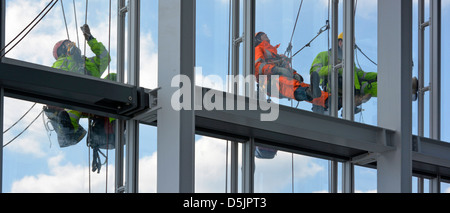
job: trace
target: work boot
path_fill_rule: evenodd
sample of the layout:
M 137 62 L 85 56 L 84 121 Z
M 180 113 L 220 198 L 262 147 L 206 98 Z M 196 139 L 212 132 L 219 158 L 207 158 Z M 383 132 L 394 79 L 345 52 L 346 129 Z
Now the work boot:
M 419 83 L 417 78 L 415 76 L 412 80 L 412 99 L 413 101 L 417 101 L 418 97 L 419 87 Z
M 313 99 L 318 98 L 322 96 L 322 92 L 320 88 L 320 77 L 318 73 L 317 72 L 313 72 L 311 75 L 310 80 L 310 89 L 311 97 L 313 97 Z
M 71 131 L 72 132 L 67 131 L 63 131 L 63 132 L 57 134 L 58 142 L 61 148 L 63 148 L 75 145 L 77 144 L 86 136 L 87 132 L 81 125 L 75 132 Z
M 372 97 L 372 95 L 370 94 L 366 94 L 364 95 L 356 95 L 355 98 L 355 106 L 357 107 L 363 104 L 363 103 L 367 103 Z
M 74 128 L 71 121 L 70 117 L 67 111 L 64 110 L 59 112 L 58 117 L 61 130 L 62 128 L 64 131 L 68 131 L 68 133 L 72 133 L 74 132 Z

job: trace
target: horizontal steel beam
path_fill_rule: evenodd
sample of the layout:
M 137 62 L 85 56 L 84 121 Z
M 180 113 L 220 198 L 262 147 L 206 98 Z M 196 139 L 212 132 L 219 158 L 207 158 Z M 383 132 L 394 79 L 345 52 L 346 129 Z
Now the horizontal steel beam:
M 450 178 L 450 143 L 434 140 L 429 138 L 414 136 L 413 139 L 413 154 L 412 152 L 414 170 L 419 173 L 424 173 L 430 175 L 437 175 L 444 176 Z
M 389 130 L 367 125 L 313 113 L 284 106 L 279 106 L 279 116 L 276 121 L 268 122 L 261 121 L 261 115 L 269 112 L 260 110 L 259 104 L 252 106 L 258 110 L 250 110 L 249 106 L 255 104 L 256 100 L 236 96 L 216 91 L 213 92 L 216 94 L 222 94 L 224 107 L 226 109 L 227 103 L 233 103 L 236 107 L 245 103 L 246 110 L 218 110 L 210 111 L 204 109 L 196 111 L 196 127 L 204 132 L 214 132 L 218 135 L 234 136 L 236 138 L 254 138 L 257 142 L 303 151 L 327 158 L 348 160 L 354 157 L 365 153 L 372 152 L 379 153 L 392 150 L 390 142 L 394 132 Z M 196 107 L 202 106 L 200 102 L 210 90 L 211 89 L 197 88 L 197 91 L 202 90 L 202 98 L 197 98 Z
M 133 118 L 136 114 L 149 108 L 149 94 L 145 92 L 145 89 L 88 76 L 80 75 L 26 62 L 6 58 L 2 58 L 0 65 L 0 87 L 3 87 L 5 91 L 5 96 L 45 104 L 71 109 L 93 114 L 127 120 Z
M 227 102 L 234 100 L 234 107 L 245 104 L 247 110 L 216 110 L 210 111 L 203 109 L 196 111 L 196 133 L 207 136 L 245 143 L 251 138 L 255 138 L 255 142 L 260 145 L 301 154 L 332 160 L 351 161 L 359 165 L 376 169 L 378 153 L 392 150 L 391 141 L 394 131 L 372 126 L 317 114 L 284 106 L 279 106 L 279 118 L 272 122 L 260 122 L 260 115 L 267 112 L 259 110 L 248 110 L 252 101 L 248 98 L 240 97 L 222 92 L 214 91 L 215 94 L 222 94 L 224 109 L 226 109 Z M 413 145 L 413 173 L 432 176 L 439 175 L 450 179 L 450 143 L 414 136 Z M 195 89 L 199 94 L 197 98 L 196 107 L 202 106 L 205 94 L 214 90 L 198 87 Z M 141 122 L 155 126 L 157 122 L 153 116 L 142 116 Z M 150 115 L 154 111 L 148 110 Z M 154 105 L 153 109 L 158 108 Z

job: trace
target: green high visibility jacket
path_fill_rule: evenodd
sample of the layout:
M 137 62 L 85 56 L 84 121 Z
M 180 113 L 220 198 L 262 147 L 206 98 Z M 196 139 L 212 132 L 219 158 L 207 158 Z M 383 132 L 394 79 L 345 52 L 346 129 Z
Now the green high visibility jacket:
M 102 43 L 93 38 L 87 42 L 92 51 L 96 56 L 91 58 L 81 57 L 84 59 L 81 61 L 77 61 L 71 56 L 63 56 L 59 57 L 52 67 L 58 69 L 81 74 L 85 74 L 96 77 L 100 78 L 106 70 L 111 60 L 110 54 Z M 84 117 L 81 112 L 73 110 L 65 110 L 68 112 L 72 125 L 76 131 L 79 127 L 79 120 Z M 116 74 L 112 73 L 105 77 L 105 79 L 116 81 Z M 111 118 L 110 122 L 116 120 Z
M 63 56 L 59 57 L 52 67 L 57 69 L 61 69 L 66 71 L 73 72 L 81 74 L 85 74 L 96 77 L 100 78 L 107 68 L 111 60 L 110 54 L 102 43 L 97 41 L 95 38 L 88 41 L 88 44 L 96 56 L 89 58 L 83 57 L 83 61 L 78 62 L 71 56 Z
M 321 77 L 321 83 L 326 79 L 328 78 L 328 74 L 331 70 L 331 66 L 329 66 L 329 54 L 328 50 L 323 52 L 319 53 L 314 60 L 311 67 L 310 72 L 310 73 L 314 72 L 318 72 L 320 77 Z M 377 73 L 372 73 L 374 72 L 367 73 L 360 69 L 356 67 L 356 64 L 354 69 L 355 71 L 354 79 L 355 81 L 355 89 L 360 90 L 361 88 L 362 83 L 368 81 L 372 82 L 376 82 L 377 77 Z M 344 70 L 340 69 L 338 70 L 341 77 L 342 75 Z

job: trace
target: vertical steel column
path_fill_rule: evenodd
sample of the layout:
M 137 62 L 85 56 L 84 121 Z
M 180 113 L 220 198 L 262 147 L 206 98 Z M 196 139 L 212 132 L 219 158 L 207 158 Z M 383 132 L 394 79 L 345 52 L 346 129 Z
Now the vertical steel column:
M 2 187 L 3 185 L 3 143 L 3 130 L 4 112 L 4 90 L 1 86 L 0 89 L 0 130 L 1 134 L 0 139 L 0 193 L 3 193 Z
M 350 162 L 344 162 L 342 166 L 343 170 L 343 176 L 342 185 L 342 189 L 344 193 L 353 193 L 355 192 L 354 181 L 354 164 Z
M 331 62 L 331 73 L 329 82 L 330 88 L 332 92 L 330 108 L 330 115 L 333 117 L 338 117 L 338 65 L 338 44 L 339 16 L 338 18 L 339 12 L 338 8 L 339 0 L 332 0 L 331 15 L 332 18 L 331 23 L 332 23 L 331 28 L 331 35 L 332 33 L 331 40 L 332 40 L 331 59 L 330 64 Z M 338 193 L 338 163 L 335 161 L 329 161 L 329 193 Z
M 441 179 L 439 175 L 435 178 L 430 179 L 429 187 L 430 193 L 441 193 L 441 188 L 440 183 L 441 183 L 440 179 Z
M 0 86 L 0 130 L 1 134 L 0 139 L 0 193 L 3 193 L 2 187 L 3 185 L 3 132 L 4 112 L 4 91 L 3 87 Z M 7 0 L 1 0 L 0 3 L 0 49 L 2 49 L 5 45 L 5 20 L 6 6 L 5 1 Z M 0 55 L 3 55 L 3 51 L 0 51 Z M 2 59 L 0 59 L 0 63 L 2 63 Z
M 328 173 L 329 177 L 329 193 L 338 193 L 338 162 L 336 161 L 329 161 L 329 169 Z
M 242 164 L 243 168 L 242 181 L 242 188 L 243 186 L 242 192 L 245 193 L 254 193 L 254 184 L 255 162 L 255 154 L 254 156 L 255 148 L 255 143 L 254 138 L 250 138 L 248 142 L 243 145 L 243 153 L 242 160 L 243 160 Z
M 128 26 L 128 71 L 127 76 L 128 84 L 139 86 L 140 60 L 140 0 L 129 0 L 128 11 L 129 15 Z M 126 193 L 138 193 L 139 169 L 139 121 L 134 120 L 126 121 L 126 134 L 127 138 L 126 151 Z
M 425 78 L 424 71 L 424 57 L 425 53 L 424 42 L 424 35 L 425 27 L 429 25 L 429 21 L 425 23 L 424 18 L 424 0 L 419 0 L 418 3 L 418 30 L 418 74 L 419 86 L 420 90 L 418 96 L 418 136 L 424 136 L 424 90 L 425 86 L 424 79 Z
M 117 22 L 117 81 L 121 83 L 125 83 L 125 27 L 125 21 L 127 6 L 126 8 L 125 0 L 118 0 L 118 11 Z M 124 180 L 123 176 L 124 172 L 124 147 L 125 143 L 124 138 L 124 128 L 125 122 L 121 120 L 116 120 L 116 133 L 115 156 L 115 189 L 116 193 L 123 192 Z
M 245 0 L 244 3 L 244 49 L 244 77 L 251 76 L 249 75 L 254 75 L 254 48 L 253 46 L 255 30 L 255 6 L 256 8 L 255 0 Z M 245 89 L 245 96 L 250 97 L 256 99 L 256 94 L 255 87 L 256 81 L 250 84 L 246 84 L 243 81 L 242 83 Z
M 441 0 L 431 0 L 430 3 L 430 48 L 430 87 L 431 88 L 430 93 L 430 138 L 437 140 L 440 140 L 441 136 Z
M 424 16 L 424 11 L 425 7 L 424 4 L 424 0 L 419 0 L 418 3 L 418 77 L 419 83 L 418 88 L 419 86 L 418 99 L 418 136 L 424 137 L 424 104 L 425 102 L 424 97 L 425 93 L 424 76 L 425 78 L 424 71 L 424 57 L 425 53 L 424 42 L 424 35 L 425 27 L 429 25 L 429 21 L 425 23 Z M 424 188 L 423 184 L 424 180 L 422 177 L 418 177 L 418 192 L 423 194 Z
M 355 3 L 354 0 L 346 0 L 343 2 L 344 14 L 344 26 L 343 24 L 344 31 L 343 54 L 343 64 L 344 68 L 343 75 L 343 117 L 347 120 L 354 121 L 354 94 L 355 96 L 354 90 L 355 86 L 354 77 L 354 36 L 355 32 L 354 27 L 354 7 Z
M 378 0 L 378 58 L 379 62 L 378 67 L 378 125 L 383 128 L 394 130 L 395 132 L 392 138 L 392 144 L 396 149 L 388 152 L 380 153 L 377 164 L 377 180 L 379 193 L 412 193 L 412 98 L 410 94 L 412 94 L 412 71 L 412 1 L 394 0 L 385 1 Z
M 330 60 L 331 66 L 330 84 L 330 88 L 332 92 L 330 108 L 330 115 L 333 117 L 338 117 L 338 69 L 338 37 L 339 31 L 338 33 L 339 27 L 339 0 L 332 0 L 332 4 L 331 15 L 332 18 L 331 23 L 332 23 L 331 28 L 331 42 L 332 46 L 331 53 L 331 62 Z
M 240 0 L 232 0 L 231 8 L 232 12 L 232 49 L 231 62 L 232 76 L 234 77 L 239 75 L 239 67 L 240 57 L 239 53 L 240 41 Z M 239 171 L 238 164 L 238 148 L 239 144 L 233 141 L 231 144 L 231 159 L 230 180 L 231 178 L 230 185 L 231 185 L 230 190 L 231 193 L 238 193 L 238 169 Z M 234 84 L 230 87 L 232 94 L 239 94 L 238 85 Z
M 354 121 L 354 112 L 355 108 L 354 103 L 355 103 L 354 98 L 355 94 L 354 90 L 355 86 L 354 75 L 354 67 L 355 69 L 354 60 L 354 41 L 355 29 L 354 12 L 355 0 L 346 0 L 343 2 L 344 14 L 344 21 L 343 26 L 344 30 L 343 53 L 343 69 L 344 67 L 343 76 L 343 118 L 347 120 Z M 350 162 L 345 162 L 343 165 L 343 193 L 354 193 L 354 165 Z
M 160 193 L 195 193 L 195 113 L 194 109 L 195 93 L 195 76 L 194 72 L 195 62 L 195 22 L 196 0 L 165 0 L 159 2 L 159 16 L 158 81 L 161 88 L 158 99 L 161 108 L 158 112 L 158 142 L 157 147 L 158 151 L 157 180 L 157 191 Z M 172 80 L 182 75 L 186 77 L 190 80 L 191 85 L 182 85 L 190 89 L 191 97 L 183 97 L 184 101 L 192 103 L 191 109 L 182 109 L 178 111 L 174 109 L 171 103 L 172 96 L 182 87 L 172 87 Z

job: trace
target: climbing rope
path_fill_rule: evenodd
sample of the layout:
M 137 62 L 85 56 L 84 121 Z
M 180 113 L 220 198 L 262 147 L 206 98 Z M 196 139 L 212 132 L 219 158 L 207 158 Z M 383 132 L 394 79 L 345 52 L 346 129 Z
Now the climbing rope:
M 19 41 L 15 44 L 7 51 L 2 55 L 1 54 L 0 59 L 2 58 L 18 45 L 34 28 L 52 9 L 58 1 L 58 0 L 55 1 L 53 0 L 39 13 L 39 15 L 26 27 L 10 42 L 4 47 L 0 50 L 0 54 L 2 52 L 23 33 L 25 32 L 27 28 L 31 27 Z M 49 5 L 51 5 L 50 8 L 49 7 L 48 9 Z M 38 21 L 35 23 L 33 22 Z
M 41 111 L 37 117 L 27 126 L 24 130 L 15 137 L 9 141 L 9 142 L 4 145 L 3 144 L 3 148 L 4 148 L 9 145 L 13 142 L 29 129 L 36 121 L 43 113 L 45 111 Z

